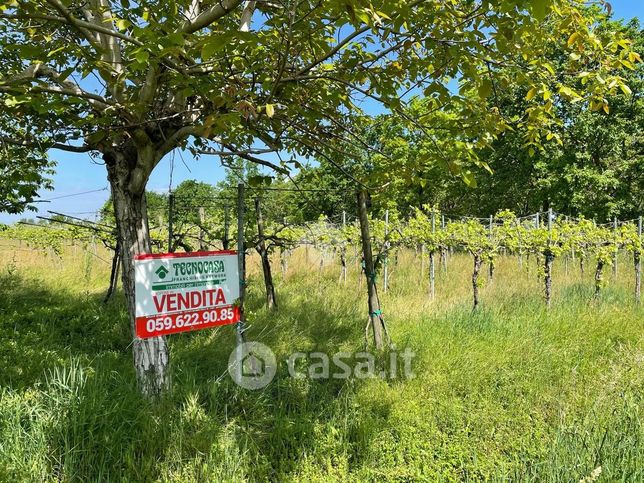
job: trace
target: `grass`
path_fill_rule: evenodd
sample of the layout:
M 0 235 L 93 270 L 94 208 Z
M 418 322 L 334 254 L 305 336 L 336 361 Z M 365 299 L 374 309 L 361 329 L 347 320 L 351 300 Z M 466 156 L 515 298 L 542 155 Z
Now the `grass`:
M 263 390 L 252 392 L 237 387 L 226 374 L 227 358 L 236 341 L 231 327 L 171 336 L 172 392 L 162 401 L 150 402 L 139 396 L 135 386 L 127 320 L 121 294 L 105 306 L 101 302 L 107 283 L 109 265 L 79 248 L 67 250 L 62 258 L 21 249 L 0 252 L 0 481 L 302 481 L 424 480 L 435 481 L 519 480 L 524 481 L 641 481 L 644 477 L 644 403 L 644 309 L 632 303 L 630 263 L 621 260 L 617 280 L 612 280 L 599 301 L 591 302 L 593 285 L 591 269 L 582 278 L 576 266 L 566 276 L 562 260 L 555 267 L 553 308 L 545 311 L 533 259 L 520 268 L 515 258 L 501 258 L 493 281 L 483 286 L 481 311 L 470 312 L 470 258 L 460 254 L 449 258 L 447 274 L 438 270 L 437 301 L 429 301 L 427 286 L 414 253 L 404 253 L 392 268 L 390 292 L 382 295 L 384 311 L 395 346 L 414 350 L 413 379 L 382 379 L 315 380 L 290 378 L 284 361 L 293 351 L 363 351 L 367 300 L 358 282 L 357 264 L 351 260 L 348 285 L 338 283 L 339 267 L 330 262 L 318 273 L 318 255 L 300 250 L 293 255 L 285 281 L 277 273 L 279 311 L 270 314 L 262 306 L 263 293 L 257 260 L 252 259 L 248 309 L 249 338 L 270 345 L 280 362 L 275 380 Z

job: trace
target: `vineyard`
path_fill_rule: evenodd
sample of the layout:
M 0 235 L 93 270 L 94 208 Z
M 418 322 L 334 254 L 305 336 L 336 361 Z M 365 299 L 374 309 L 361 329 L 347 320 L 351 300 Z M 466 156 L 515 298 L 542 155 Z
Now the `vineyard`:
M 285 219 L 280 223 L 262 222 L 261 231 L 247 223 L 243 235 L 265 261 L 274 252 L 279 252 L 279 265 L 283 276 L 287 272 L 291 251 L 300 246 L 310 247 L 322 253 L 319 270 L 327 263 L 340 263 L 339 279 L 346 283 L 347 253 L 352 254 L 354 259 L 361 258 L 362 270 L 373 282 L 378 276 L 383 293 L 390 288 L 389 265 L 396 260 L 401 250 L 413 250 L 420 259 L 419 274 L 425 273 L 430 297 L 436 298 L 435 280 L 437 264 L 446 273 L 449 257 L 456 252 L 468 253 L 472 259 L 471 286 L 474 309 L 480 304 L 479 289 L 486 279 L 493 280 L 497 258 L 501 255 L 516 257 L 518 270 L 528 271 L 530 262 L 534 265 L 535 276 L 541 280 L 545 305 L 550 306 L 552 300 L 553 264 L 555 259 L 563 259 L 564 271 L 578 270 L 583 274 L 587 270 L 594 275 L 594 297 L 598 298 L 607 282 L 606 271 L 611 269 L 614 276 L 618 271 L 617 261 L 620 256 L 633 261 L 623 268 L 632 273 L 634 301 L 639 303 L 641 298 L 642 256 L 642 218 L 601 224 L 584 218 L 574 218 L 549 211 L 521 217 L 507 210 L 486 218 L 453 217 L 427 206 L 415 209 L 407 220 L 388 210 L 383 219 L 368 217 L 369 232 L 374 253 L 373 274 L 366 273 L 362 251 L 360 223 L 356 220 L 348 222 L 344 213 L 341 222 L 335 223 L 323 216 L 316 222 L 292 226 Z M 116 237 L 108 220 L 95 222 L 58 216 L 45 225 L 17 224 L 0 231 L 0 238 L 23 241 L 28 247 L 50 250 L 57 255 L 68 242 L 77 243 L 86 248 L 99 244 L 113 251 L 116 246 Z M 227 212 L 226 224 L 214 217 L 208 219 L 202 206 L 179 227 L 163 226 L 163 219 L 151 231 L 152 244 L 160 251 L 177 246 L 187 249 L 227 249 L 237 237 L 236 227 L 231 227 Z M 269 307 L 275 303 L 271 264 L 266 262 L 263 268 Z M 258 219 L 262 218 L 259 197 L 254 204 Z M 119 267 L 113 253 L 113 273 Z M 117 274 L 112 273 L 112 285 L 117 282 Z M 482 274 L 484 264 L 488 274 Z

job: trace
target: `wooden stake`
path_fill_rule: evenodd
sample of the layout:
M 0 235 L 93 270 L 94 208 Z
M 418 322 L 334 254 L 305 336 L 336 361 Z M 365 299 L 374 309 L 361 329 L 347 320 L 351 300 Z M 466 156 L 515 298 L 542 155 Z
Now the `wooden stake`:
M 634 252 L 635 272 L 636 277 L 635 284 L 635 294 L 637 303 L 640 303 L 641 299 L 641 258 L 642 254 L 641 250 L 642 242 L 642 216 L 639 216 L 638 221 L 638 243 L 635 248 Z
M 342 241 L 341 254 L 341 263 L 342 267 L 341 278 L 344 284 L 346 284 L 347 278 L 347 274 L 346 251 L 346 246 L 347 240 L 343 239 Z M 343 237 L 346 227 L 346 211 L 342 211 L 342 219 Z
M 618 277 L 617 276 L 617 258 L 619 245 L 616 244 L 616 249 L 613 255 L 613 262 L 612 273 L 614 278 Z M 614 231 L 614 236 L 618 235 L 617 234 L 618 228 L 618 222 L 616 217 L 614 217 L 613 227 Z

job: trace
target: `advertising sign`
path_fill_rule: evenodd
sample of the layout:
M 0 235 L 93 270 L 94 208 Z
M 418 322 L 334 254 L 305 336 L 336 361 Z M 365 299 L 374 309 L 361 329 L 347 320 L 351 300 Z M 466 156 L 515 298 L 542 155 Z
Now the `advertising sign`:
M 237 255 L 235 251 L 220 251 L 216 252 L 203 252 L 156 254 L 147 254 L 135 256 L 136 335 L 140 338 L 146 338 L 236 323 L 240 317 L 235 301 L 239 298 L 239 279 Z

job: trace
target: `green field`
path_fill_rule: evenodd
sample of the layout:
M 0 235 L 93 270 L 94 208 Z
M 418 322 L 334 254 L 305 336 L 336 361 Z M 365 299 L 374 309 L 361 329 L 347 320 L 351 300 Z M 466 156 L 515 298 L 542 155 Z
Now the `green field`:
M 121 292 L 105 306 L 102 302 L 110 266 L 78 248 L 67 250 L 62 258 L 24 249 L 2 249 L 0 263 L 0 481 L 332 481 L 465 481 L 469 480 L 574 481 L 641 481 L 644 477 L 644 309 L 633 304 L 630 260 L 620 260 L 617 280 L 610 280 L 599 301 L 593 301 L 592 262 L 583 277 L 571 262 L 566 276 L 562 259 L 555 263 L 553 309 L 545 311 L 534 259 L 520 267 L 516 258 L 500 257 L 494 280 L 483 287 L 481 310 L 472 314 L 470 296 L 470 256 L 450 256 L 447 273 L 437 270 L 437 300 L 431 303 L 419 260 L 412 251 L 402 253 L 392 272 L 390 292 L 382 295 L 383 309 L 395 347 L 414 350 L 413 379 L 381 379 L 315 380 L 290 378 L 285 361 L 293 351 L 363 351 L 367 310 L 364 284 L 359 287 L 357 264 L 351 259 L 348 284 L 338 283 L 339 265 L 330 259 L 319 273 L 318 254 L 297 250 L 285 280 L 277 273 L 279 311 L 267 312 L 263 307 L 263 288 L 257 259 L 252 259 L 248 303 L 249 337 L 273 348 L 280 363 L 275 380 L 264 389 L 250 392 L 236 386 L 226 372 L 228 357 L 236 342 L 232 326 L 170 337 L 172 390 L 165 400 L 151 402 L 138 394 L 132 365 L 131 336 Z

